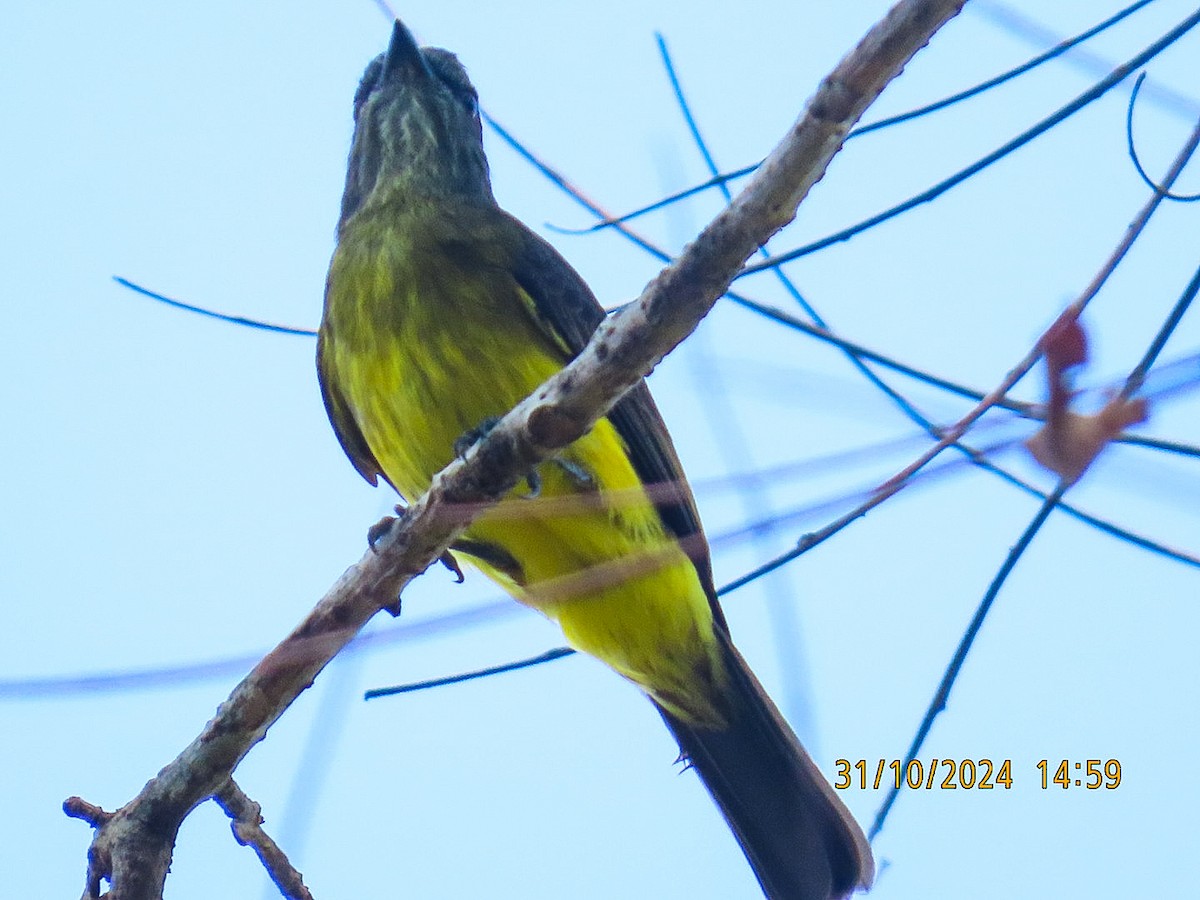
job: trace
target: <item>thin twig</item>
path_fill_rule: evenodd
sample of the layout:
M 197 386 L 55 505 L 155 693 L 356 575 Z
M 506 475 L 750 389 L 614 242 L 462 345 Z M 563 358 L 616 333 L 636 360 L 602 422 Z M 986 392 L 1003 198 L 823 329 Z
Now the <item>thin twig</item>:
M 549 662 L 575 654 L 577 651 L 569 647 L 558 647 L 528 658 L 448 676 L 424 680 L 391 687 L 372 689 L 364 692 L 364 699 L 368 700 L 449 685 L 515 671 Z
M 180 301 L 150 290 L 120 276 L 113 276 L 114 281 L 126 288 L 163 304 L 236 325 L 278 333 L 315 337 L 317 331 L 310 329 L 280 325 L 237 315 L 226 314 Z
M 285 853 L 262 828 L 261 806 L 250 799 L 231 778 L 212 797 L 231 820 L 232 831 L 238 843 L 253 849 L 285 900 L 313 900 L 313 896 L 303 881 L 303 876 L 292 864 Z
M 950 691 L 981 627 L 997 595 L 1016 564 L 1060 500 L 1068 485 L 1063 481 L 1046 498 L 1018 541 L 1010 550 L 1003 564 L 989 586 L 946 669 L 905 756 L 903 772 L 907 771 L 908 764 L 918 756 L 935 718 L 946 706 Z M 902 778 L 890 786 L 888 793 L 873 822 L 868 834 L 872 841 L 882 828 L 899 792 L 899 786 L 906 782 Z
M 1139 94 L 1146 79 L 1146 72 L 1142 72 L 1135 81 L 1127 107 L 1126 122 L 1126 128 L 1127 150 L 1137 173 L 1145 184 L 1152 189 L 1162 194 L 1164 198 L 1179 202 L 1195 202 L 1200 199 L 1200 193 L 1186 194 L 1180 194 L 1169 191 L 1157 184 L 1149 175 L 1145 169 L 1137 152 L 1133 126 L 1134 112 Z
M 1182 294 L 1172 308 L 1167 318 L 1148 348 L 1142 359 L 1130 374 L 1118 397 L 1121 401 L 1128 399 L 1140 390 L 1148 373 L 1170 337 L 1200 290 L 1200 268 L 1198 268 Z M 1200 124 L 1193 136 L 1200 142 Z

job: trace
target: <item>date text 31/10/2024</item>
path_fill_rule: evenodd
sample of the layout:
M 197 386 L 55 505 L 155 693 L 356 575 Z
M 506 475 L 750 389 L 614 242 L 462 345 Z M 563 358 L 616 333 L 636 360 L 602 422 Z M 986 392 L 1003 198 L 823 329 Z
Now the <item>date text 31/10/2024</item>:
M 927 762 L 917 759 L 908 761 L 879 759 L 873 767 L 865 758 L 855 761 L 841 759 L 835 760 L 836 774 L 832 785 L 842 791 L 854 787 L 862 789 L 900 788 L 906 786 L 912 789 L 964 789 L 989 790 L 997 788 L 1012 789 L 1014 782 L 1012 762 L 1009 758 L 997 761 L 988 758 L 959 760 L 933 758 Z M 1057 760 L 1042 759 L 1036 764 L 1041 789 L 1080 787 L 1089 790 L 1114 790 L 1120 785 L 1122 776 L 1121 764 L 1117 759 Z

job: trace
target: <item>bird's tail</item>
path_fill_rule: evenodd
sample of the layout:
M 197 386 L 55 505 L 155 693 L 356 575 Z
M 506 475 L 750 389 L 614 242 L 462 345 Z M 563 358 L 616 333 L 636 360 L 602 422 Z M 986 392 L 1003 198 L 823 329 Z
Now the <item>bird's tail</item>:
M 686 722 L 660 706 L 659 711 L 725 817 L 753 869 L 766 896 L 772 900 L 827 900 L 845 897 L 859 887 L 869 887 L 874 875 L 873 858 L 864 834 L 816 766 L 727 636 L 717 629 L 728 674 L 728 727 L 716 731 Z

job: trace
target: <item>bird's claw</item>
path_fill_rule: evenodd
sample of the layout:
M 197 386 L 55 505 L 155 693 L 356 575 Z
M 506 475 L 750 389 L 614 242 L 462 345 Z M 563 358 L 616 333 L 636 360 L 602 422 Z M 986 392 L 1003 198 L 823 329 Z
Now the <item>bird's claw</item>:
M 456 457 L 460 459 L 464 458 L 471 447 L 478 443 L 491 432 L 499 421 L 499 417 L 487 417 L 475 427 L 467 431 L 455 440 L 452 448 Z
M 577 489 L 584 491 L 595 491 L 597 487 L 594 477 L 582 466 L 570 459 L 561 457 L 555 457 L 548 461 L 561 469 L 571 480 Z
M 439 558 L 439 562 L 448 570 L 456 576 L 456 583 L 462 584 L 465 580 L 465 577 L 460 565 L 451 550 L 446 550 Z
M 477 426 L 461 435 L 453 444 L 453 452 L 458 459 L 463 459 L 470 448 L 487 436 L 495 427 L 499 421 L 499 417 L 488 417 Z M 547 461 L 562 470 L 573 483 L 578 490 L 587 491 L 594 491 L 596 487 L 595 479 L 584 467 L 569 459 L 562 457 L 555 457 Z M 524 478 L 528 491 L 522 499 L 535 499 L 540 496 L 542 488 L 542 477 L 535 467 L 529 471 Z
M 372 552 L 378 552 L 377 547 L 378 543 L 392 530 L 396 523 L 404 518 L 405 512 L 404 507 L 395 506 L 396 516 L 385 516 L 369 528 L 367 534 L 368 544 Z M 401 598 L 397 597 L 396 602 L 382 608 L 394 617 L 398 617 L 401 613 Z
M 385 516 L 369 528 L 367 534 L 368 544 L 371 550 L 375 551 L 378 544 L 391 530 L 397 521 L 403 519 L 405 512 L 405 508 L 398 505 L 394 507 L 395 516 Z

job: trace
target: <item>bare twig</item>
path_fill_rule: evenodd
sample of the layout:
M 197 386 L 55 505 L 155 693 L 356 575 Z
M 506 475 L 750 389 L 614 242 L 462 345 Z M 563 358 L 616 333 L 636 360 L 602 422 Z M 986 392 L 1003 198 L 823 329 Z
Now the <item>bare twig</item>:
M 1197 270 L 1174 305 L 1137 366 L 1132 370 L 1116 399 L 1127 400 L 1141 389 L 1150 370 L 1169 339 L 1200 291 L 1200 269 Z M 1200 142 L 1200 122 L 1192 136 L 1196 142 Z
M 161 897 L 178 829 L 186 814 L 225 785 L 239 762 L 354 634 L 381 609 L 391 606 L 402 587 L 439 557 L 478 511 L 478 504 L 498 501 L 529 469 L 581 435 L 697 325 L 754 249 L 793 218 L 798 204 L 820 178 L 848 132 L 871 102 L 946 21 L 958 13 L 965 0 L 901 0 L 823 82 L 800 118 L 737 199 L 710 224 L 685 253 L 650 284 L 639 301 L 605 322 L 578 358 L 503 418 L 486 438 L 436 476 L 429 492 L 410 506 L 404 519 L 340 579 L 296 630 L 260 662 L 234 690 L 199 736 L 128 804 L 99 826 L 88 857 L 100 863 L 90 868 L 86 897 L 98 897 L 101 877 L 111 881 L 110 900 L 148 900 Z
M 1180 202 L 1195 202 L 1200 199 L 1200 193 L 1186 194 L 1180 194 L 1169 191 L 1157 184 L 1145 170 L 1136 147 L 1133 124 L 1135 107 L 1139 93 L 1146 78 L 1146 72 L 1141 72 L 1135 81 L 1127 107 L 1126 122 L 1126 136 L 1128 153 L 1137 173 L 1144 183 L 1153 190 L 1162 194 L 1164 198 Z
M 312 894 L 304 883 L 302 875 L 291 863 L 284 852 L 262 828 L 261 806 L 249 798 L 231 778 L 214 794 L 214 799 L 230 818 L 232 831 L 239 844 L 252 847 L 285 900 L 313 900 Z
M 1008 553 L 1000 569 L 991 582 L 956 650 L 926 711 L 905 757 L 903 771 L 907 771 L 908 764 L 917 757 L 937 715 L 945 709 L 950 691 L 981 627 L 1002 586 L 1069 486 L 1066 482 L 1062 482 L 1045 498 L 1034 517 Z M 899 793 L 899 787 L 893 783 L 869 830 L 869 839 L 873 840 L 881 830 Z M 905 779 L 900 779 L 898 784 L 902 785 Z
M 227 314 L 180 301 L 150 290 L 121 276 L 113 276 L 113 280 L 122 287 L 166 305 L 235 325 L 278 333 L 314 337 L 318 333 L 313 329 L 281 325 L 238 315 Z

